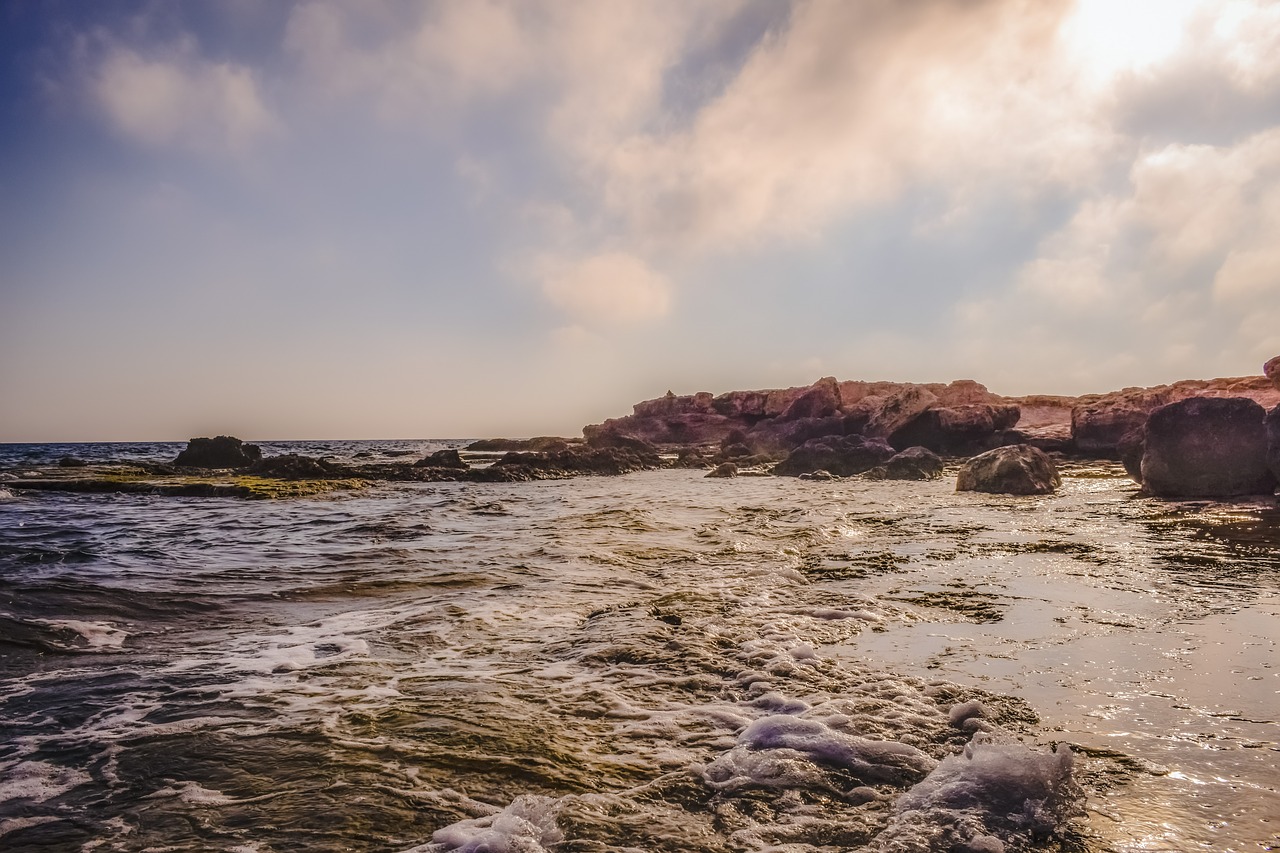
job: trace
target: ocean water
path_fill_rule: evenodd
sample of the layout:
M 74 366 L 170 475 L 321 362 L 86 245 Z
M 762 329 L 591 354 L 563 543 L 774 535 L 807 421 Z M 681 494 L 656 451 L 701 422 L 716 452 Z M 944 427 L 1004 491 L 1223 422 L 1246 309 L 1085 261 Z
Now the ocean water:
M 770 851 L 907 850 L 1244 851 L 1280 849 L 1280 520 L 1274 501 L 1170 504 L 1144 499 L 1116 467 L 1068 468 L 1060 493 L 1037 499 L 954 493 L 954 476 L 933 482 L 711 480 L 684 470 L 517 484 L 381 484 L 359 493 L 277 501 L 17 492 L 0 486 L 0 849 L 12 851 Z M 182 445 L 0 445 L 3 476 L 62 457 L 171 460 Z M 265 451 L 389 459 L 459 442 L 265 443 Z

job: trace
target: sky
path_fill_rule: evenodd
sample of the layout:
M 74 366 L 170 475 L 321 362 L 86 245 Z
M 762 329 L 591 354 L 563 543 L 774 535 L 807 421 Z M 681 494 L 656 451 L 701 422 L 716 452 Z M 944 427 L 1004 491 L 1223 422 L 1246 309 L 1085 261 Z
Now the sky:
M 1078 394 L 1192 378 L 1253 375 L 1280 350 L 1280 0 L 609 0 L 219 0 L 6 0 L 0 7 L 0 441 L 175 440 L 227 432 L 248 439 L 569 435 L 660 394 L 806 385 L 821 377 L 929 382 L 972 377 L 999 394 Z

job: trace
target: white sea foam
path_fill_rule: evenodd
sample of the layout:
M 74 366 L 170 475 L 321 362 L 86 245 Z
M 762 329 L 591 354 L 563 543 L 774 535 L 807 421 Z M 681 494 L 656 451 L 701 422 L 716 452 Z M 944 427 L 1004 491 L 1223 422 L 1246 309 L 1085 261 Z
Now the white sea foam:
M 87 773 L 75 768 L 68 768 L 37 761 L 19 761 L 0 764 L 0 801 L 25 800 L 41 803 L 67 792 L 78 786 L 89 783 L 92 779 Z
M 55 619 L 53 620 L 31 620 L 34 622 L 56 630 L 61 629 L 73 632 L 84 640 L 85 646 L 76 645 L 71 647 L 81 651 L 101 652 L 121 649 L 130 633 L 107 622 L 92 622 L 68 619 Z
M 508 807 L 490 816 L 461 821 L 436 831 L 433 835 L 431 844 L 413 849 L 417 851 L 457 851 L 461 853 L 545 853 L 549 847 L 565 840 L 555 821 L 558 801 L 544 796 L 524 795 L 515 799 Z
M 961 754 L 944 759 L 932 773 L 898 800 L 895 818 L 878 840 L 878 850 L 895 853 L 950 846 L 968 853 L 1002 853 L 1009 838 L 1024 833 L 1044 834 L 1057 830 L 1080 813 L 1079 791 L 1072 778 L 1073 754 L 1069 747 L 1060 744 L 1054 752 L 1036 752 L 1019 743 L 996 743 L 980 732 Z

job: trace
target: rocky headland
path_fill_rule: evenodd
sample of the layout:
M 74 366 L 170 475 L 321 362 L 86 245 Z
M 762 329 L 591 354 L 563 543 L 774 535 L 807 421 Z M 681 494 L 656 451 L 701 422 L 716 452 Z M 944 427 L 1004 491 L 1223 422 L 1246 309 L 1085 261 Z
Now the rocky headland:
M 958 490 L 1044 495 L 1058 487 L 1057 464 L 1118 459 L 1147 495 L 1174 498 L 1273 495 L 1280 478 L 1280 357 L 1268 360 L 1260 376 L 1199 380 L 1075 397 L 1039 395 L 1006 398 L 969 379 L 938 383 L 843 381 L 830 377 L 792 388 L 664 396 L 635 404 L 631 414 L 584 427 L 582 438 L 483 439 L 464 447 L 386 462 L 316 458 L 291 454 L 264 456 L 260 448 L 230 436 L 194 438 L 172 463 L 87 465 L 68 456 L 56 466 L 5 476 L 5 486 L 18 489 L 90 492 L 133 492 L 190 496 L 295 497 L 365 487 L 374 482 L 514 482 L 591 475 L 616 475 L 663 467 L 703 469 L 714 478 L 769 474 L 819 480 L 858 476 L 874 479 L 934 479 L 958 464 Z

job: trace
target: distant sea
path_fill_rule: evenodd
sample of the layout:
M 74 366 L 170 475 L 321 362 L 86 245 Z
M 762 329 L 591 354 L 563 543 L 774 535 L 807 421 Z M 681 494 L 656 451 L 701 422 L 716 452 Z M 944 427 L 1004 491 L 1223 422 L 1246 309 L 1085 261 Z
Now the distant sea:
M 528 483 L 383 483 L 319 498 L 268 500 L 20 492 L 4 483 L 68 454 L 87 461 L 171 461 L 184 444 L 0 444 L 0 849 L 8 851 L 782 851 L 897 850 L 1255 851 L 1280 848 L 1280 518 L 1274 502 L 1164 503 L 1141 497 L 1117 467 L 1067 468 L 1058 494 L 1035 498 L 956 493 L 952 475 L 933 482 L 764 478 L 704 479 L 702 471 L 668 470 Z M 393 462 L 466 441 L 261 442 L 265 452 Z

